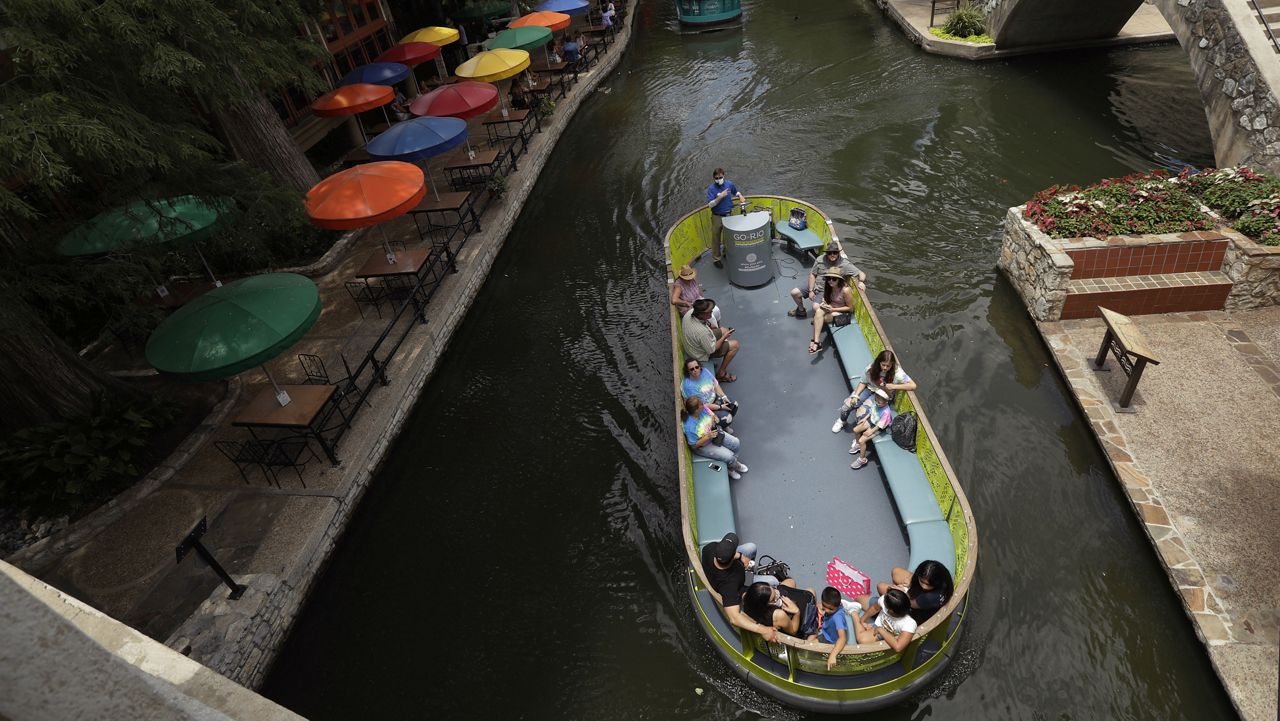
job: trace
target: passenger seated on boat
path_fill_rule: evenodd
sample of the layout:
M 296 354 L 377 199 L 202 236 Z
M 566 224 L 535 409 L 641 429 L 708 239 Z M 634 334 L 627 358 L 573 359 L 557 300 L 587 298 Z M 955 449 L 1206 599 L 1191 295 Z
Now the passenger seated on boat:
M 701 555 L 703 572 L 711 589 L 720 597 L 722 606 L 731 623 L 736 626 L 761 635 L 768 641 L 776 640 L 777 631 L 770 626 L 758 624 L 741 612 L 742 596 L 747 587 L 747 573 L 754 565 L 757 548 L 756 543 L 740 543 L 737 534 L 730 532 L 717 542 L 709 543 L 703 547 Z M 753 583 L 756 579 L 764 583 L 778 583 L 776 578 L 769 576 L 756 576 L 752 573 Z M 795 580 L 787 579 L 793 586 Z
M 699 397 L 693 396 L 685 399 L 682 414 L 684 432 L 688 443 L 693 453 L 700 456 L 723 462 L 727 465 L 729 478 L 738 481 L 741 473 L 748 472 L 748 467 L 739 460 L 737 454 L 741 441 L 718 426 L 718 418 L 710 411 Z
M 682 315 L 692 308 L 694 302 L 703 297 L 702 290 L 697 281 L 697 271 L 689 265 L 680 267 L 671 289 L 671 304 L 677 307 Z M 712 323 L 714 327 L 720 327 L 721 315 L 718 305 L 713 307 Z
M 888 392 L 882 389 L 876 389 L 873 394 L 874 408 L 854 426 L 853 430 L 856 437 L 850 448 L 850 454 L 861 454 L 850 466 L 854 469 L 858 469 L 868 464 L 867 451 L 867 444 L 880 432 L 889 427 L 892 422 L 892 411 L 890 405 Z
M 710 370 L 704 367 L 696 359 L 688 359 L 685 363 L 686 377 L 682 380 L 681 389 L 682 398 L 698 397 L 703 401 L 704 405 L 716 415 L 721 427 L 732 434 L 732 429 L 728 427 L 732 421 L 738 405 L 732 402 L 726 395 Z
M 891 401 L 898 391 L 914 391 L 918 386 L 897 363 L 896 355 L 890 350 L 884 349 L 865 370 L 863 376 L 850 395 L 843 403 L 837 420 L 832 427 L 832 432 L 839 432 L 848 421 L 849 415 L 853 410 L 861 407 L 872 395 L 876 389 L 882 388 L 890 392 Z
M 859 644 L 872 643 L 883 640 L 896 652 L 902 652 L 910 642 L 917 628 L 917 622 L 909 615 L 910 603 L 906 593 L 896 588 L 890 588 L 886 593 L 878 598 L 863 596 L 856 599 L 867 609 L 861 616 L 854 616 L 855 637 Z
M 831 271 L 838 271 L 846 278 L 856 277 L 858 288 L 865 289 L 866 274 L 844 257 L 839 245 L 833 242 L 828 245 L 823 256 L 816 261 L 809 274 L 807 289 L 794 288 L 789 292 L 797 307 L 788 311 L 788 316 L 799 318 L 808 317 L 803 301 L 808 298 L 816 305 L 821 303 L 821 296 L 823 289 L 817 280 Z
M 713 319 L 715 304 L 711 299 L 702 298 L 694 302 L 692 309 L 684 315 L 681 328 L 682 344 L 686 356 L 696 359 L 701 363 L 708 363 L 713 357 L 722 359 L 715 375 L 720 383 L 736 381 L 736 377 L 728 372 L 728 368 L 739 349 L 739 343 L 729 338 L 734 329 L 727 329 L 717 336 Z
M 770 626 L 799 639 L 814 640 L 819 629 L 817 603 L 812 589 L 799 589 L 794 586 L 794 579 L 787 579 L 776 586 L 761 582 L 752 583 L 743 596 L 743 609 L 752 620 L 762 625 Z
M 839 653 L 843 650 L 852 636 L 852 626 L 843 606 L 841 592 L 834 587 L 828 586 L 822 591 L 820 605 L 822 615 L 817 636 L 817 640 L 835 645 L 827 660 L 827 670 L 833 669 L 837 661 Z
M 832 270 L 823 275 L 823 300 L 814 304 L 813 338 L 809 346 L 809 354 L 817 353 L 820 348 L 819 338 L 824 325 L 829 322 L 833 327 L 848 325 L 852 319 L 853 301 L 853 293 L 846 283 L 844 274 L 838 270 Z
M 924 623 L 947 603 L 954 590 L 953 578 L 944 564 L 934 560 L 927 560 L 920 563 L 914 573 L 900 567 L 893 568 L 891 574 L 892 584 L 881 582 L 876 586 L 879 594 L 883 595 L 891 588 L 896 588 L 906 593 L 910 602 L 910 614 L 917 623 Z

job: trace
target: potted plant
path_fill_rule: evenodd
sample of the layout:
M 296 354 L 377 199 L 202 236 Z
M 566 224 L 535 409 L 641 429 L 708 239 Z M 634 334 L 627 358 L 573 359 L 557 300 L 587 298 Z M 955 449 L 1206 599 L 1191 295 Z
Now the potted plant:
M 551 97 L 544 97 L 539 105 L 538 110 L 540 114 L 543 118 L 549 117 L 554 111 L 556 107 L 556 103 Z
M 507 189 L 507 182 L 505 176 L 496 174 L 490 176 L 485 186 L 493 198 L 501 198 L 505 193 Z

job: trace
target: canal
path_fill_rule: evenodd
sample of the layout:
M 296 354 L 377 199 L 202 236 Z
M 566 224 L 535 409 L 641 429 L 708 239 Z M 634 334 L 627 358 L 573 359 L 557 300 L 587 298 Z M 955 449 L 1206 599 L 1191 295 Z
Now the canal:
M 679 35 L 668 2 L 641 0 L 635 42 L 617 72 L 584 104 L 556 149 L 479 296 L 308 602 L 265 686 L 265 694 L 312 719 L 482 718 L 577 719 L 801 718 L 738 680 L 702 637 L 682 586 L 683 573 L 661 238 L 668 224 L 698 204 L 713 168 L 721 164 L 743 189 L 807 198 L 832 215 L 851 255 L 870 275 L 870 294 L 973 504 L 981 541 L 976 586 L 958 658 L 930 693 L 875 716 L 889 719 L 1210 719 L 1233 714 L 1168 582 L 1015 294 L 995 269 L 1004 210 L 1052 183 L 1083 183 L 1150 167 L 1213 163 L 1207 127 L 1186 57 L 1176 45 L 1065 53 L 974 65 L 919 53 L 869 0 L 748 1 L 746 28 L 702 36 Z M 793 348 L 763 348 L 742 337 L 743 353 L 805 353 L 800 330 Z M 744 413 L 768 411 L 743 397 Z

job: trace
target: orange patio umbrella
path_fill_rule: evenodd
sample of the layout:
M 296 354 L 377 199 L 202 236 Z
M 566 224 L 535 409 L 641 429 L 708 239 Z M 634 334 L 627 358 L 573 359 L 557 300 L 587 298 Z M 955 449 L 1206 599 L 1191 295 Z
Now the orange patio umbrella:
M 415 165 L 398 161 L 383 161 L 359 165 L 326 178 L 309 190 L 305 198 L 305 209 L 312 223 L 322 228 L 337 230 L 347 230 L 373 226 L 403 215 L 413 208 L 425 197 L 426 187 L 423 171 Z M 390 262 L 395 263 L 395 255 L 388 244 L 384 230 L 380 227 L 384 249 Z
M 385 106 L 393 101 L 395 97 L 394 90 L 388 86 L 363 83 L 357 83 L 339 87 L 317 98 L 311 105 L 311 110 L 315 115 L 323 117 L 337 117 L 353 115 L 378 107 L 383 107 L 385 116 Z M 357 125 L 363 137 L 367 143 L 367 137 L 357 118 Z
M 515 28 L 529 26 L 535 26 L 546 27 L 554 32 L 567 28 L 572 20 L 571 16 L 562 13 L 545 11 L 535 11 L 527 14 L 511 22 L 508 27 Z

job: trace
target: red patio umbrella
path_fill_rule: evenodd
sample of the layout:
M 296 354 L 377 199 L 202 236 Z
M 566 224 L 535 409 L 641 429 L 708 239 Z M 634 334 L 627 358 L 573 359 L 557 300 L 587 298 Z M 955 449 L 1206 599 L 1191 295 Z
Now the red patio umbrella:
M 492 110 L 498 103 L 498 90 L 495 85 L 473 81 L 462 81 L 451 85 L 443 86 L 417 98 L 409 107 L 411 113 L 417 116 L 451 117 L 465 119 L 472 118 Z M 468 156 L 474 155 L 467 139 Z
M 410 163 L 396 161 L 384 161 L 363 164 L 335 174 L 323 180 L 308 191 L 305 200 L 305 208 L 312 223 L 322 228 L 338 230 L 347 230 L 378 225 L 408 212 L 422 200 L 426 192 L 425 178 L 422 169 Z M 387 242 L 384 230 L 380 227 L 384 249 L 390 262 L 395 262 L 395 255 Z
M 311 105 L 311 110 L 315 115 L 323 117 L 337 117 L 353 115 L 378 107 L 384 107 L 385 118 L 385 106 L 393 101 L 395 97 L 394 90 L 389 86 L 360 83 L 339 87 L 317 98 Z M 357 119 L 357 125 L 363 138 L 367 141 L 364 129 Z
M 394 46 L 377 57 L 374 62 L 391 62 L 403 64 L 411 67 L 439 56 L 441 52 L 440 46 L 424 42 L 411 42 Z

